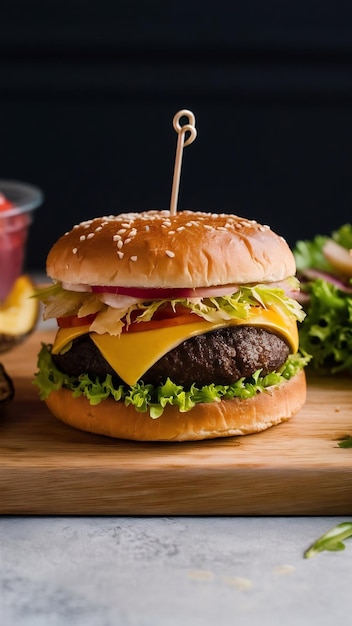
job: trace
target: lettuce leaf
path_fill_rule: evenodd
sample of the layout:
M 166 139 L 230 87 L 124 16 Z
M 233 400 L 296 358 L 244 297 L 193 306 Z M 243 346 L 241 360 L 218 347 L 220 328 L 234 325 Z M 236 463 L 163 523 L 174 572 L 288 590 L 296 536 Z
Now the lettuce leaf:
M 332 267 L 325 258 L 322 252 L 323 247 L 329 237 L 317 235 L 313 240 L 301 240 L 297 242 L 293 251 L 295 256 L 297 271 L 302 271 L 305 269 L 312 268 L 328 272 L 332 270 Z
M 111 375 L 107 375 L 105 380 L 91 380 L 86 374 L 79 377 L 70 377 L 58 370 L 51 359 L 51 345 L 42 344 L 37 363 L 38 370 L 35 376 L 34 384 L 40 388 L 40 399 L 45 400 L 53 390 L 57 390 L 63 387 L 72 391 L 73 397 L 85 396 L 89 400 L 90 404 L 95 405 L 110 397 L 117 401 L 123 401 L 126 406 L 132 405 L 139 412 L 149 412 L 150 417 L 154 419 L 159 418 L 167 405 L 176 406 L 180 412 L 186 412 L 190 410 L 198 403 L 218 402 L 222 399 L 241 398 L 249 398 L 292 377 L 309 362 L 310 357 L 302 353 L 297 353 L 289 356 L 285 364 L 275 372 L 262 377 L 259 369 L 251 378 L 242 378 L 231 385 L 221 385 L 211 384 L 199 388 L 193 385 L 188 390 L 174 383 L 168 377 L 163 385 L 156 387 L 150 384 L 145 384 L 141 381 L 130 388 L 124 385 L 114 386 Z
M 309 289 L 310 299 L 306 318 L 299 326 L 300 347 L 312 356 L 311 364 L 312 368 L 318 371 L 334 374 L 344 371 L 352 373 L 352 296 L 342 292 L 334 285 L 320 278 L 311 283 Z
M 339 244 L 347 249 L 352 249 L 352 224 L 345 224 L 337 230 L 332 233 L 332 238 Z
M 329 237 L 318 235 L 311 241 L 298 241 L 293 250 L 297 265 L 298 275 L 301 279 L 301 290 L 308 296 L 305 304 L 306 316 L 298 326 L 300 345 L 301 349 L 309 353 L 312 357 L 310 366 L 318 372 L 326 374 L 352 373 L 352 295 L 346 287 L 334 267 L 328 263 L 323 254 L 323 247 Z M 352 249 L 352 224 L 345 224 L 338 229 L 332 232 L 331 237 L 335 242 L 347 249 Z M 308 280 L 304 272 L 309 269 L 318 270 L 324 273 Z M 347 285 L 349 280 L 345 279 L 345 285 Z

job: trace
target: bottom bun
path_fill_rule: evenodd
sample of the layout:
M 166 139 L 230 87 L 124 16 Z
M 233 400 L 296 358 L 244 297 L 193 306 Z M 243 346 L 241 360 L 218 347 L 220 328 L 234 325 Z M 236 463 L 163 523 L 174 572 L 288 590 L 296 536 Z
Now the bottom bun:
M 85 397 L 73 398 L 71 390 L 62 389 L 52 392 L 46 400 L 47 405 L 52 413 L 60 420 L 73 427 L 84 431 L 116 438 L 140 441 L 189 441 L 251 434 L 262 431 L 288 419 L 299 411 L 306 401 L 306 379 L 304 370 L 300 370 L 296 376 L 278 386 L 269 388 L 249 399 L 241 399 L 223 400 L 219 402 L 198 404 L 188 412 L 181 413 L 176 407 L 167 406 L 160 418 L 153 419 L 146 413 L 137 412 L 132 406 L 126 407 L 123 403 L 108 399 L 93 407 Z

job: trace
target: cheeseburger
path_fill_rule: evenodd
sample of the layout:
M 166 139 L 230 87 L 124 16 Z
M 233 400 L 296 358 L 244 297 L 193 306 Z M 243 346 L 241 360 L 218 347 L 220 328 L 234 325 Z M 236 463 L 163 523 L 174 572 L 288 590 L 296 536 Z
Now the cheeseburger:
M 35 383 L 40 387 L 40 396 L 58 419 L 78 429 L 119 438 L 144 441 L 186 441 L 255 433 L 286 420 L 300 410 L 306 399 L 305 357 L 298 352 L 297 321 L 302 321 L 304 313 L 296 298 L 299 288 L 294 257 L 286 241 L 268 227 L 235 215 L 185 211 L 171 215 L 169 211 L 148 211 L 95 218 L 76 225 L 53 245 L 47 257 L 47 273 L 54 283 L 38 293 L 44 304 L 44 319 L 57 318 L 58 329 L 53 345 L 43 345 L 39 355 Z

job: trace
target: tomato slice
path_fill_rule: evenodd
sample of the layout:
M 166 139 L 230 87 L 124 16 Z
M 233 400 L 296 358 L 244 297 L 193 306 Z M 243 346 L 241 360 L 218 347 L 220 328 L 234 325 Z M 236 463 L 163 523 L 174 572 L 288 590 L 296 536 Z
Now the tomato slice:
M 196 317 L 194 313 L 192 314 L 189 308 L 181 304 L 177 303 L 173 309 L 170 303 L 166 303 L 158 308 L 155 312 L 152 319 L 161 321 L 167 319 L 174 319 L 175 317 L 193 315 L 191 316 Z M 136 313 L 138 314 L 138 310 Z
M 167 304 L 157 309 L 150 321 L 136 321 L 140 312 L 138 311 L 133 311 L 131 315 L 131 323 L 128 327 L 124 327 L 122 332 L 138 332 L 157 329 L 157 328 L 170 327 L 182 324 L 186 324 L 194 322 L 200 319 L 196 314 L 192 313 L 187 307 L 177 304 L 174 310 L 170 303 Z
M 60 328 L 67 328 L 74 327 L 91 324 L 94 320 L 97 314 L 90 314 L 84 317 L 72 316 L 66 316 L 57 318 L 57 323 Z
M 136 322 L 131 324 L 128 328 L 124 327 L 122 332 L 127 333 L 141 332 L 146 331 L 155 330 L 160 328 L 173 327 L 184 324 L 199 322 L 199 317 L 196 315 L 189 312 L 188 314 L 180 315 L 175 315 L 172 317 L 167 317 L 163 319 L 153 319 L 147 322 Z

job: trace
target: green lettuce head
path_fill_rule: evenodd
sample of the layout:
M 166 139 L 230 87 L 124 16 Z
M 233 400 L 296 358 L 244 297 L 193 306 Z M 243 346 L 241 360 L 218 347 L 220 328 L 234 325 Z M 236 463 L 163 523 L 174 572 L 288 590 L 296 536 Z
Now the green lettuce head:
M 306 312 L 306 317 L 298 324 L 300 343 L 301 348 L 312 356 L 310 367 L 320 373 L 333 375 L 343 373 L 352 374 L 352 277 L 341 275 L 340 271 L 324 256 L 324 247 L 330 239 L 346 250 L 352 250 L 352 225 L 346 224 L 332 233 L 331 237 L 317 236 L 311 241 L 298 241 L 294 250 L 298 273 L 301 282 L 302 302 Z

